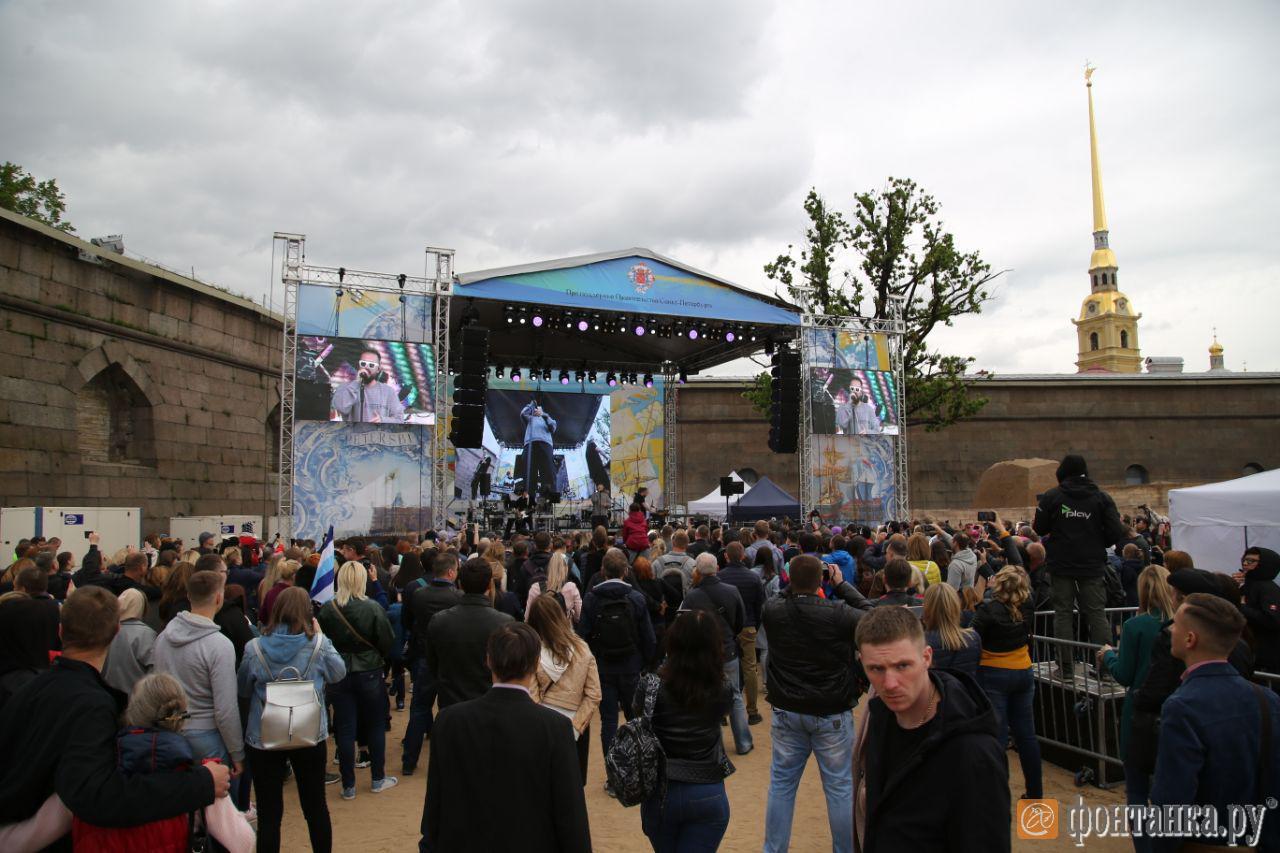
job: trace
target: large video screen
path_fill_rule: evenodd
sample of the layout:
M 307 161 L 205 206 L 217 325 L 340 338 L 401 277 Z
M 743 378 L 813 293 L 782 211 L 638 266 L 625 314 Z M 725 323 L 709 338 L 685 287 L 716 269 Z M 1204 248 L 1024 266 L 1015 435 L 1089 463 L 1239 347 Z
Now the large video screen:
M 811 428 L 815 435 L 898 435 L 900 427 L 897 399 L 892 373 L 884 371 L 818 367 L 811 369 Z
M 430 344 L 337 337 L 299 336 L 296 365 L 295 419 L 350 422 L 430 425 L 434 423 L 434 408 L 430 380 L 435 371 L 434 350 Z
M 513 495 L 522 489 L 531 495 L 558 493 L 562 500 L 586 500 L 600 483 L 610 490 L 611 418 L 609 394 L 546 392 L 490 389 L 486 393 L 486 416 L 482 449 L 458 451 L 454 482 L 460 497 L 480 500 Z
M 299 334 L 426 343 L 432 342 L 431 298 L 421 294 L 400 294 L 378 291 L 364 291 L 357 287 L 340 288 L 326 285 L 303 284 L 298 288 L 297 321 Z

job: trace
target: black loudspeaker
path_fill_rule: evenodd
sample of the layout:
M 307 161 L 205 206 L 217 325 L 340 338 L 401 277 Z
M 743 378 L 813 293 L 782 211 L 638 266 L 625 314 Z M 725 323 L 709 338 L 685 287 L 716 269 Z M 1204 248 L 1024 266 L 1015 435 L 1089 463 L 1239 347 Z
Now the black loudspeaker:
M 745 491 L 745 482 L 727 477 L 722 477 L 719 482 L 720 488 L 720 496 L 727 497 L 738 494 L 743 494 Z
M 772 357 L 772 396 L 770 410 L 770 428 L 768 444 L 770 450 L 776 453 L 797 453 L 801 398 L 800 368 L 801 362 L 799 353 L 786 349 L 779 349 Z
M 456 448 L 480 448 L 482 443 L 488 368 L 488 329 L 473 325 L 462 328 L 457 348 L 458 358 L 458 371 L 455 378 L 449 439 Z

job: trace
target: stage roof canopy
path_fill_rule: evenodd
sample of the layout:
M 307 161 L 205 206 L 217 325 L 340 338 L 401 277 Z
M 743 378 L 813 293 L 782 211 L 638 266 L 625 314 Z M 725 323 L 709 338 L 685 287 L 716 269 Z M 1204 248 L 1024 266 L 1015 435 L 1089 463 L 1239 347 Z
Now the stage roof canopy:
M 693 372 L 762 350 L 767 339 L 794 339 L 800 323 L 800 309 L 784 301 L 746 289 L 640 247 L 623 250 L 461 274 L 451 305 L 451 326 L 456 329 L 470 319 L 490 329 L 490 362 L 496 364 L 541 365 L 554 369 L 604 368 L 657 371 L 664 361 Z

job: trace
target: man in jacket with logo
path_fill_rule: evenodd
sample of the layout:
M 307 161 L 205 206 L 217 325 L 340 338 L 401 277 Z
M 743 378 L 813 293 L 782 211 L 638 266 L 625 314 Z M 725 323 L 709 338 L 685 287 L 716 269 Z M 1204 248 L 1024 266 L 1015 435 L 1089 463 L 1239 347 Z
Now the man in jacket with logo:
M 1085 459 L 1079 455 L 1067 454 L 1056 471 L 1059 485 L 1043 494 L 1036 511 L 1032 528 L 1044 538 L 1054 611 L 1054 634 L 1060 640 L 1073 641 L 1073 609 L 1078 608 L 1092 643 L 1110 643 L 1112 638 L 1105 612 L 1107 594 L 1104 579 L 1107 549 L 1123 537 L 1125 530 L 1113 499 L 1089 479 Z M 1069 678 L 1074 674 L 1071 653 L 1059 649 L 1059 666 L 1062 677 Z
M 871 606 L 834 568 L 831 579 L 837 601 L 819 596 L 824 564 L 815 556 L 805 554 L 791 559 L 791 581 L 787 590 L 764 604 L 762 620 L 769 639 L 769 652 L 765 663 L 768 702 L 773 706 L 771 776 L 765 818 L 765 851 L 786 851 L 790 839 L 796 792 L 810 754 L 816 754 L 826 800 L 834 851 L 849 851 L 852 846 L 852 751 L 854 735 L 851 709 L 861 693 L 855 677 L 854 630 Z
M 628 720 L 634 715 L 632 701 L 643 662 L 652 657 L 656 643 L 644 595 L 623 579 L 627 569 L 626 554 L 612 547 L 603 557 L 601 573 L 605 578 L 586 594 L 577 631 L 587 642 L 596 658 L 602 696 L 600 704 L 602 749 L 606 757 L 616 732 L 619 705 Z
M 419 759 L 424 738 L 430 733 L 433 724 L 432 707 L 437 697 L 437 681 L 427 664 L 428 635 L 430 623 L 435 616 L 453 607 L 464 595 L 455 586 L 458 573 L 458 563 L 453 554 L 445 553 L 437 555 L 432 563 L 432 578 L 425 584 L 411 584 L 405 588 L 406 601 L 402 611 L 402 621 L 409 643 L 414 689 L 410 707 L 410 714 L 403 742 L 402 771 L 405 776 L 413 774 Z

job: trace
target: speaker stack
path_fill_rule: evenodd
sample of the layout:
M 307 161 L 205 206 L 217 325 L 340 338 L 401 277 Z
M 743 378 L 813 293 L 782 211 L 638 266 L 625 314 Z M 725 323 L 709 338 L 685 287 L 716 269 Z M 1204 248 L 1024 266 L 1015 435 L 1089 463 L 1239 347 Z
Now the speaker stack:
M 461 328 L 459 369 L 455 378 L 449 439 L 456 448 L 480 448 L 482 444 L 488 369 L 488 329 L 472 325 Z
M 776 453 L 797 453 L 801 399 L 800 390 L 800 353 L 782 347 L 772 355 L 772 397 L 770 409 L 770 428 L 768 444 L 770 450 Z

